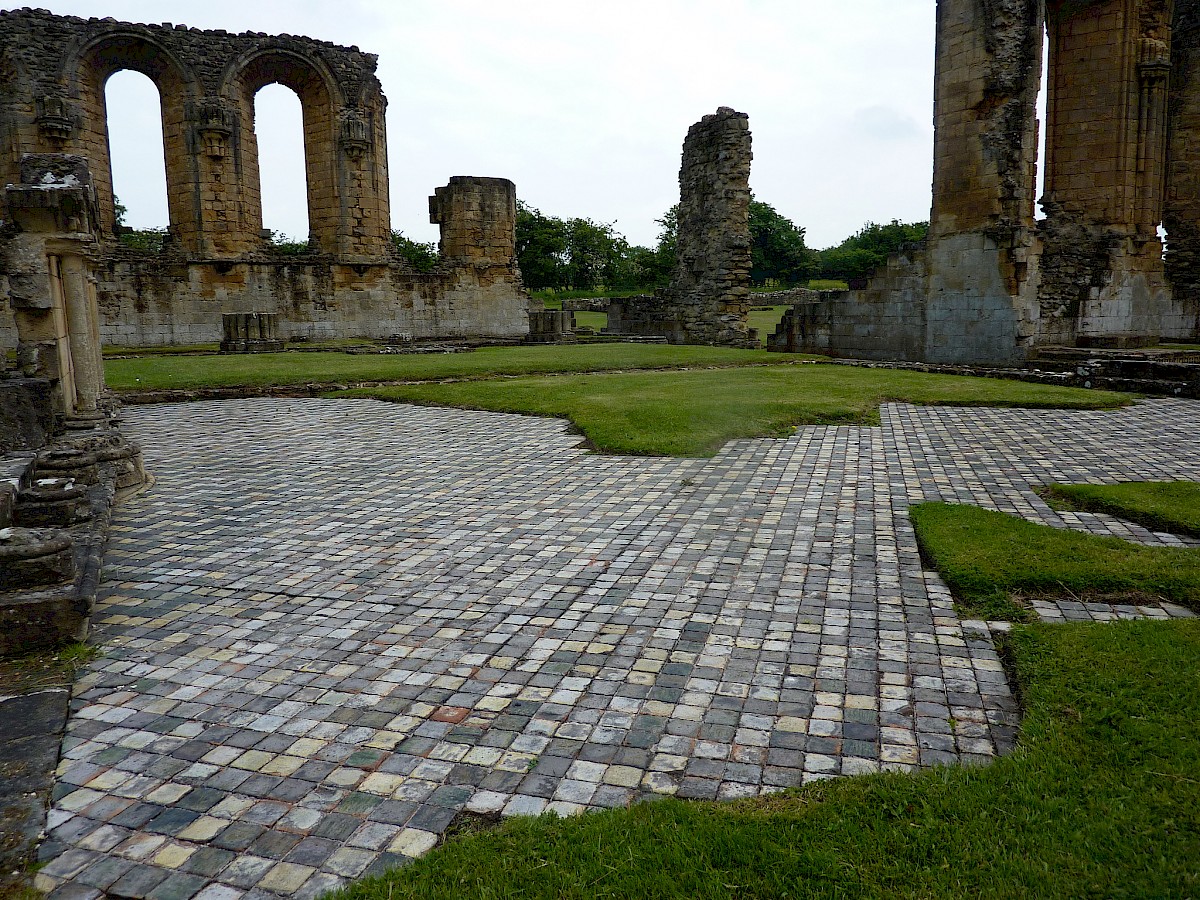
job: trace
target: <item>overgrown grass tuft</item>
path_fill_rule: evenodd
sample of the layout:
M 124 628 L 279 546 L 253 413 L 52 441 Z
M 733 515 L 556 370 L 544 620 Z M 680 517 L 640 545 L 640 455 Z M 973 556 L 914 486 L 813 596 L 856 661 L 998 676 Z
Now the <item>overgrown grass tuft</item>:
M 727 440 L 788 435 L 797 424 L 876 424 L 879 404 L 888 400 L 961 405 L 1103 408 L 1128 402 L 1131 396 L 1004 380 L 928 374 L 909 371 L 812 365 L 563 376 L 552 378 L 513 378 L 361 389 L 340 394 L 416 403 L 569 418 L 600 451 L 626 454 L 699 457 L 713 455 Z
M 65 687 L 70 685 L 79 669 L 103 655 L 103 650 L 95 645 L 74 641 L 56 650 L 41 651 L 23 656 L 0 659 L 0 694 L 15 694 L 29 693 L 54 687 Z
M 1174 482 L 1127 482 L 1103 485 L 1081 484 L 1051 484 L 1045 489 L 1051 498 L 1068 504 L 1073 508 L 1108 514 L 1134 522 L 1156 531 L 1200 537 L 1200 483 L 1178 481 Z
M 433 898 L 737 898 L 1188 897 L 1200 892 L 1200 778 L 1200 693 L 1193 688 L 1200 665 L 1200 624 L 1193 622 L 1126 622 L 1107 625 L 1039 626 L 1017 629 L 1010 643 L 1027 710 L 1018 751 L 984 768 L 958 767 L 821 782 L 788 794 L 729 804 L 666 801 L 566 820 L 511 819 L 497 830 L 451 841 L 422 860 L 386 876 L 366 880 L 335 895 L 342 900 Z
M 923 503 L 909 510 L 923 557 L 941 574 L 968 616 L 1021 619 L 1013 601 L 1022 596 L 1072 597 L 1138 603 L 1171 601 L 1200 611 L 1200 550 L 1143 546 L 1119 539 L 1039 525 L 1011 515 L 967 505 Z

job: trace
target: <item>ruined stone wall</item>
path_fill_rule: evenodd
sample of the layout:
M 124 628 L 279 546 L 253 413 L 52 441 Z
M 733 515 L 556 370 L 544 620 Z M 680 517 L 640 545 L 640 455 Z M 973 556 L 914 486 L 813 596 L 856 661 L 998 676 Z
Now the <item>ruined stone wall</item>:
M 838 357 L 869 359 L 923 360 L 926 350 L 926 305 L 927 277 L 924 245 L 916 245 L 906 253 L 893 255 L 886 266 L 875 272 L 864 290 L 805 292 L 797 296 L 774 333 L 766 338 L 767 349 L 782 352 L 816 353 Z
M 111 246 L 102 257 L 98 290 L 104 342 L 125 346 L 206 343 L 221 339 L 223 313 L 258 311 L 278 314 L 281 338 L 329 339 L 355 337 L 383 338 L 405 331 L 417 338 L 520 338 L 528 332 L 527 303 L 515 261 L 515 185 L 504 179 L 460 177 L 431 196 L 431 218 L 442 227 L 442 261 L 431 273 L 416 272 L 394 253 L 383 260 L 349 263 L 333 255 L 313 252 L 296 256 L 261 253 L 252 258 L 198 263 L 170 250 L 162 255 Z
M 1157 0 L 948 0 L 939 0 L 935 97 L 935 161 L 930 236 L 922 252 L 910 259 L 893 258 L 867 289 L 800 306 L 784 323 L 772 345 L 869 358 L 917 359 L 935 363 L 1018 364 L 1037 347 L 1052 344 L 1120 345 L 1196 336 L 1200 256 L 1199 146 L 1200 104 L 1195 66 L 1197 5 Z M 1051 34 L 1045 220 L 1035 226 L 1033 214 L 1043 11 Z M 1174 258 L 1175 293 L 1166 282 L 1157 227 L 1164 214 L 1164 183 L 1172 183 L 1165 212 Z M 1172 56 L 1170 24 L 1173 16 L 1183 43 Z M 1176 81 L 1169 109 L 1167 84 Z M 1168 154 L 1168 121 L 1174 134 Z
M 1200 339 L 1200 4 L 1176 1 L 1171 53 L 1172 65 L 1168 113 L 1169 151 L 1164 217 L 1167 239 L 1166 267 L 1175 297 L 1180 307 L 1181 335 Z
M 226 264 L 181 264 L 132 252 L 108 256 L 101 269 L 98 293 L 103 323 L 100 330 L 106 344 L 129 346 L 211 343 L 222 339 L 222 314 L 247 311 L 274 312 L 280 317 L 280 337 L 286 339 L 384 338 L 400 332 L 409 332 L 416 338 L 522 338 L 528 331 L 527 300 L 511 301 L 520 288 L 519 277 L 510 266 L 472 270 L 447 265 L 424 274 L 399 264 L 347 266 L 316 255 Z
M 656 294 L 653 300 L 620 304 L 620 327 L 624 333 L 664 335 L 673 343 L 716 344 L 732 346 L 758 346 L 747 325 L 750 292 L 751 244 L 749 224 L 751 141 L 747 115 L 724 106 L 691 127 L 684 143 L 680 173 L 680 196 L 675 266 L 669 286 Z
M 1171 4 L 1165 0 L 1095 0 L 1087 4 L 1057 0 L 1047 4 L 1050 56 L 1045 221 L 1041 223 L 1040 343 L 1147 342 L 1179 331 L 1179 319 L 1164 272 L 1157 228 L 1162 221 L 1167 148 L 1167 107 L 1171 60 Z
M 935 153 L 930 235 L 926 242 L 892 256 L 885 267 L 875 273 L 864 290 L 848 291 L 799 306 L 784 321 L 769 346 L 859 358 L 961 363 L 1011 364 L 1023 357 L 1035 334 L 1036 249 L 1033 223 L 1037 146 L 1036 104 L 1040 81 L 1042 19 L 1039 4 L 1030 0 L 938 0 L 935 90 Z
M 442 225 L 444 254 L 437 271 L 425 276 L 411 270 L 391 245 L 385 122 L 386 101 L 375 73 L 377 58 L 358 49 L 289 35 L 235 34 L 170 25 L 141 25 L 22 9 L 0 13 L 0 183 L 20 183 L 21 160 L 31 153 L 68 153 L 86 159 L 98 208 L 100 293 L 104 340 L 132 346 L 219 340 L 223 312 L 278 312 L 283 334 L 322 337 L 384 336 L 404 330 L 421 337 L 514 338 L 528 332 L 527 303 L 515 262 L 515 188 L 505 179 L 455 178 L 437 193 L 435 222 Z M 117 240 L 103 87 L 110 75 L 125 68 L 141 72 L 154 80 L 161 97 L 170 223 L 167 246 L 161 254 L 129 253 Z M 310 231 L 308 252 L 302 259 L 280 258 L 262 228 L 258 153 L 254 127 L 254 96 L 262 86 L 276 81 L 296 91 L 302 105 Z M 7 295 L 0 309 L 0 344 L 16 344 Z
M 147 75 L 160 90 L 172 233 L 188 253 L 209 257 L 237 255 L 263 246 L 257 150 L 253 127 L 253 96 L 265 84 L 279 82 L 295 90 L 302 104 L 308 177 L 309 214 L 312 237 L 324 252 L 376 256 L 384 253 L 390 229 L 384 125 L 385 100 L 375 74 L 376 57 L 358 50 L 295 36 L 201 30 L 182 26 L 137 24 L 54 15 L 37 10 L 0 11 L 0 177 L 13 182 L 22 153 L 63 152 L 85 156 L 93 174 L 103 231 L 112 235 L 115 225 L 103 84 L 112 73 L 129 68 Z

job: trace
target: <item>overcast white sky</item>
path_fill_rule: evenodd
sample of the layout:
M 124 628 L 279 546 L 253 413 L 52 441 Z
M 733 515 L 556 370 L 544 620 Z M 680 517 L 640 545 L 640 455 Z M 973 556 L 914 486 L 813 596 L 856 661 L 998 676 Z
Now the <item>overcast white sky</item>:
M 755 156 L 750 183 L 757 197 L 807 229 L 810 247 L 836 244 L 867 221 L 925 220 L 930 208 L 934 0 L 858 0 L 832 4 L 819 0 L 368 0 L 204 0 L 37 0 L 56 13 L 244 31 L 303 34 L 379 54 L 379 76 L 387 97 L 392 224 L 418 240 L 437 240 L 437 228 L 428 223 L 426 197 L 453 174 L 512 178 L 521 199 L 549 214 L 611 222 L 634 243 L 655 244 L 658 218 L 678 199 L 677 177 L 682 141 L 690 124 L 722 105 L 749 113 Z M 140 75 L 122 73 L 108 84 L 115 185 L 135 227 L 167 224 L 160 142 L 147 138 L 159 128 L 154 88 Z M 273 85 L 260 92 L 258 113 L 266 226 L 300 238 L 307 235 L 298 99 L 286 89 Z

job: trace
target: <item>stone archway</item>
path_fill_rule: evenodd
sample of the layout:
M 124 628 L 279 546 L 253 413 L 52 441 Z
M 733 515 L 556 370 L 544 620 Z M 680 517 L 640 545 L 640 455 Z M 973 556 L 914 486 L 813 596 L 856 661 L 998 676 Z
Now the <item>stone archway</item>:
M 64 58 L 61 76 L 66 96 L 61 116 L 68 117 L 74 111 L 79 126 L 68 148 L 89 160 L 103 232 L 107 235 L 115 234 L 115 214 L 105 94 L 105 84 L 112 75 L 123 70 L 132 70 L 149 77 L 158 90 L 161 105 L 169 216 L 171 228 L 187 243 L 193 236 L 196 216 L 193 165 L 186 138 L 186 111 L 189 99 L 197 93 L 197 80 L 167 47 L 144 35 L 114 29 L 88 41 Z M 44 108 L 53 103 L 52 96 L 42 100 Z

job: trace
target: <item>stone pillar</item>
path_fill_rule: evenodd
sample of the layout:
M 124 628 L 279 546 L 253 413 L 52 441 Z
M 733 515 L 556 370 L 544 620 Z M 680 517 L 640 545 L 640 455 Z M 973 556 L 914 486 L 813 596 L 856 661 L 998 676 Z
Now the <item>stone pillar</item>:
M 87 262 L 78 254 L 65 254 L 58 257 L 62 280 L 69 345 L 76 397 L 75 412 L 96 412 L 98 398 L 104 388 L 103 362 L 100 346 L 94 288 L 91 282 Z
M 104 385 L 98 311 L 91 259 L 97 245 L 98 223 L 97 206 L 86 161 L 78 157 L 62 154 L 30 155 L 22 159 L 22 183 L 6 187 L 7 218 L 19 229 L 5 247 L 9 291 L 19 338 L 18 361 L 25 375 L 50 378 L 58 411 L 65 415 L 94 413 Z
M 684 143 L 679 179 L 680 187 L 676 266 L 664 298 L 676 308 L 685 343 L 757 346 L 747 327 L 750 289 L 751 241 L 749 226 L 751 139 L 747 115 L 724 106 L 691 127 Z
M 252 130 L 240 127 L 246 114 L 220 98 L 212 96 L 185 103 L 186 139 L 184 152 L 190 165 L 196 201 L 190 220 L 180 220 L 180 239 L 186 250 L 204 257 L 222 257 L 235 256 L 257 248 L 261 243 L 261 220 L 253 218 L 258 198 L 256 146 Z
M 1179 337 L 1200 341 L 1200 8 L 1195 4 L 1176 3 L 1172 43 L 1172 64 L 1168 110 L 1169 158 L 1166 175 L 1166 193 L 1163 220 L 1167 235 L 1166 268 L 1176 299 L 1182 308 L 1182 320 Z
M 278 338 L 278 315 L 274 313 L 235 313 L 222 315 L 223 337 L 220 346 L 221 352 L 274 352 L 283 350 L 286 343 Z
M 1083 7 L 1067 0 L 1052 0 L 1047 7 L 1050 48 L 1046 197 L 1056 212 L 1091 223 L 1130 226 L 1152 234 L 1158 226 L 1162 187 L 1161 173 L 1165 152 L 1165 94 L 1170 52 L 1170 23 L 1131 15 L 1131 0 L 1102 0 Z M 1144 0 L 1136 0 L 1134 7 L 1151 5 Z
M 1166 112 L 1171 36 L 1169 4 L 1158 0 L 1100 0 L 1084 5 L 1068 0 L 1052 0 L 1046 5 L 1049 42 L 1048 128 L 1040 302 L 1046 342 L 1120 346 L 1157 342 L 1171 303 L 1157 230 L 1162 218 L 1166 148 Z
M 386 102 L 376 83 L 367 102 L 363 106 L 345 108 L 338 114 L 338 123 L 340 228 L 339 251 L 344 258 L 377 258 L 386 254 L 390 241 L 390 217 L 385 118 Z
M 938 0 L 934 111 L 935 131 L 933 196 L 930 238 L 1000 229 L 1028 228 L 1033 225 L 1038 141 L 1036 106 L 1040 83 L 1043 21 L 1038 0 Z
M 516 220 L 516 193 L 514 183 L 506 179 L 454 175 L 447 186 L 437 188 L 429 200 L 430 221 L 441 226 L 440 252 L 448 263 L 481 266 L 515 266 L 516 248 L 515 226 Z

